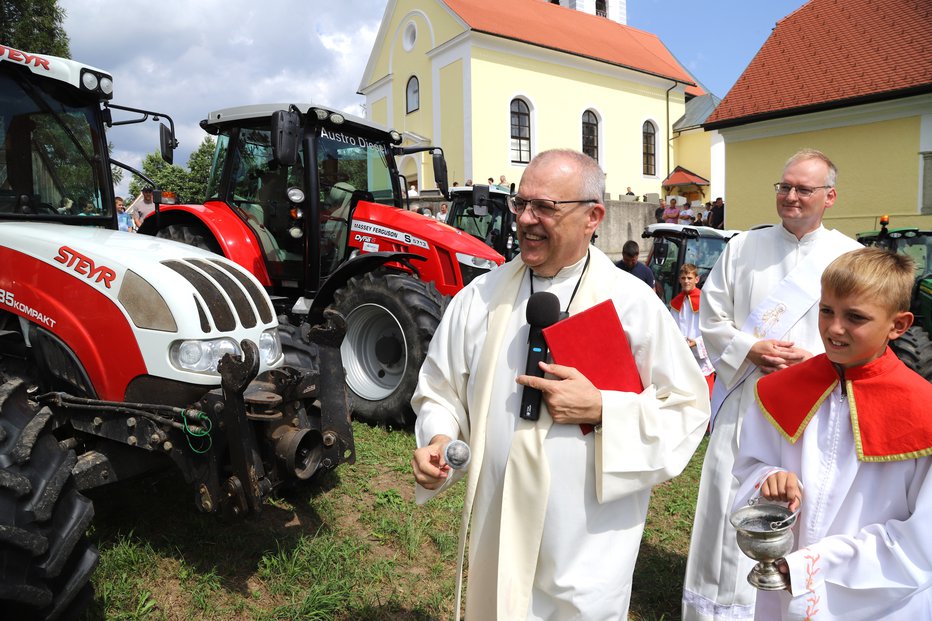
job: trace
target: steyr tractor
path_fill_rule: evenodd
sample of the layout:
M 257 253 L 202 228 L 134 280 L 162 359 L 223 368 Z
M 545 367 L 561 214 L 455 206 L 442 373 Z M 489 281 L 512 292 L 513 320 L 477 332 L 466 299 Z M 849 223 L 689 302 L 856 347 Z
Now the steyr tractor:
M 932 382 L 932 301 L 932 231 L 919 229 L 915 227 L 889 229 L 889 216 L 883 215 L 880 219 L 880 230 L 857 234 L 858 241 L 867 246 L 876 246 L 909 256 L 914 260 L 916 267 L 916 283 L 913 291 L 911 311 L 915 317 L 914 323 L 905 334 L 890 343 L 891 348 L 906 365 Z
M 404 209 L 404 187 L 394 157 L 431 150 L 437 186 L 447 194 L 446 165 L 439 147 L 401 147 L 402 136 L 369 121 L 313 104 L 267 104 L 212 111 L 200 125 L 218 140 L 204 205 L 163 205 L 145 220 L 139 232 L 189 243 L 221 254 L 253 273 L 271 294 L 282 323 L 281 333 L 287 361 L 302 367 L 314 351 L 303 339 L 307 308 L 330 304 L 346 318 L 347 332 L 341 349 L 356 418 L 373 424 L 403 426 L 414 421 L 409 402 L 428 346 L 448 299 L 477 276 L 503 263 L 503 258 L 476 239 L 438 221 Z
M 258 512 L 273 489 L 299 483 L 356 457 L 339 348 L 346 326 L 338 312 L 312 305 L 308 312 L 308 334 L 318 356 L 310 373 L 285 366 L 272 300 L 257 280 L 237 263 L 188 245 L 117 230 L 111 165 L 130 168 L 109 158 L 106 127 L 165 115 L 110 104 L 114 84 L 110 74 L 80 63 L 0 46 L 0 612 L 4 620 L 74 618 L 93 595 L 89 580 L 99 556 L 84 534 L 93 516 L 93 504 L 80 492 L 155 470 L 180 470 L 200 511 L 235 516 Z M 174 141 L 172 128 L 161 125 L 164 150 L 169 154 Z M 114 118 L 114 112 L 140 115 L 125 122 Z
M 448 224 L 477 238 L 508 260 L 512 259 L 520 253 L 516 230 L 516 217 L 509 209 L 507 202 L 511 192 L 497 186 L 476 185 L 472 186 L 451 188 L 450 192 L 451 206 L 446 220 Z

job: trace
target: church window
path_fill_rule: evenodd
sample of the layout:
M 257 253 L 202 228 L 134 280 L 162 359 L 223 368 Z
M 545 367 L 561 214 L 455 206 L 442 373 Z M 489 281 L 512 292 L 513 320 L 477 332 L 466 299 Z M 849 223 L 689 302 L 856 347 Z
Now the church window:
M 643 175 L 656 176 L 656 128 L 651 121 L 645 121 L 642 128 Z
M 528 163 L 530 160 L 531 149 L 530 132 L 530 111 L 527 103 L 520 99 L 514 99 L 511 103 L 511 161 L 515 163 Z
M 598 150 L 599 145 L 598 140 L 598 119 L 594 112 L 587 110 L 582 114 L 582 148 L 583 152 L 598 161 Z
M 417 76 L 411 76 L 407 82 L 406 93 L 406 113 L 411 113 L 419 109 L 419 82 Z

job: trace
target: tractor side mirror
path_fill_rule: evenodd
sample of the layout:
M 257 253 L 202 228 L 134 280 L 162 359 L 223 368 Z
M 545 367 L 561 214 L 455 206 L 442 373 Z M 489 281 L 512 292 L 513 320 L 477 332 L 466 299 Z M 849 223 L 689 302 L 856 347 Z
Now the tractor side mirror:
M 292 110 L 287 111 L 279 110 L 272 114 L 271 121 L 271 138 L 273 159 L 283 166 L 293 166 L 298 160 L 298 146 L 301 121 L 300 114 Z
M 171 131 L 165 124 L 160 124 L 159 129 L 160 155 L 161 154 L 161 159 L 170 165 L 173 164 L 173 151 L 176 145 L 176 143 Z
M 434 173 L 434 178 L 437 186 L 444 198 L 449 199 L 449 187 L 447 167 L 444 155 L 441 149 L 435 148 L 432 152 L 432 161 Z
M 473 185 L 472 196 L 473 214 L 477 216 L 483 216 L 488 215 L 489 191 L 489 187 L 485 185 Z
M 651 255 L 651 260 L 652 264 L 660 266 L 664 264 L 666 260 L 669 248 L 668 243 L 664 240 L 658 239 L 654 241 L 653 248 Z

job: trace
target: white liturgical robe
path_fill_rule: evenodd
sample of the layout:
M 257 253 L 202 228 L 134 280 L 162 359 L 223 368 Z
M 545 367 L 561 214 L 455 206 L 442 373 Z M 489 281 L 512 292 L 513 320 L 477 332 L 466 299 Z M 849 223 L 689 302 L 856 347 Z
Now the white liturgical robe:
M 533 291 L 552 291 L 559 299 L 565 310 L 579 281 L 579 290 L 569 307 L 572 315 L 608 298 L 614 302 L 630 345 L 644 389 L 641 394 L 602 391 L 602 429 L 584 435 L 578 425 L 552 424 L 545 404 L 536 424 L 518 418 L 523 389 L 514 379 L 524 372 L 528 349 L 527 301 L 531 292 L 530 273 L 518 258 L 475 281 L 452 300 L 431 343 L 412 404 L 418 416 L 416 428 L 419 447 L 438 434 L 464 438 L 472 447 L 461 536 L 461 555 L 469 525 L 469 579 L 466 597 L 466 618 L 474 621 L 544 619 L 625 620 L 631 592 L 631 579 L 647 511 L 651 487 L 680 473 L 701 441 L 708 419 L 708 389 L 680 332 L 658 297 L 641 280 L 615 267 L 601 251 L 591 247 L 591 263 L 586 270 L 584 259 L 550 279 L 534 277 Z M 543 439 L 538 463 L 516 463 L 519 470 L 539 473 L 540 487 L 504 491 L 509 458 L 518 456 L 519 435 L 529 431 Z M 528 538 L 501 534 L 504 527 L 503 497 L 527 509 Z M 541 524 L 534 526 L 536 505 L 541 506 Z M 420 502 L 432 495 L 419 487 Z M 521 567 L 530 567 L 524 585 Z M 524 547 L 514 543 L 518 540 L 531 542 Z
M 803 502 L 795 530 L 796 551 L 786 557 L 790 570 L 792 591 L 759 592 L 756 619 L 831 621 L 888 621 L 932 619 L 932 479 L 929 475 L 932 457 L 878 462 L 860 462 L 857 457 L 848 398 L 843 397 L 840 383 L 816 412 L 798 441 L 792 445 L 754 406 L 747 413 L 741 435 L 741 448 L 733 472 L 741 484 L 736 497 L 736 509 L 758 494 L 754 487 L 778 469 L 796 473 L 803 487 Z
M 705 345 L 716 371 L 716 381 L 734 389 L 724 401 L 714 421 L 713 430 L 704 460 L 685 578 L 682 613 L 684 621 L 735 620 L 752 619 L 756 592 L 746 578 L 754 563 L 737 548 L 735 530 L 728 521 L 737 486 L 732 470 L 739 443 L 742 415 L 754 401 L 754 384 L 762 373 L 755 368 L 747 375 L 752 363 L 745 358 L 757 338 L 741 329 L 748 317 L 809 254 L 817 250 L 830 252 L 833 258 L 862 246 L 857 242 L 821 227 L 799 240 L 781 225 L 741 233 L 730 240 L 702 288 L 700 311 L 700 327 Z M 825 351 L 818 330 L 818 304 L 814 303 L 782 338 L 814 354 Z M 822 271 L 814 271 L 810 277 L 819 280 Z

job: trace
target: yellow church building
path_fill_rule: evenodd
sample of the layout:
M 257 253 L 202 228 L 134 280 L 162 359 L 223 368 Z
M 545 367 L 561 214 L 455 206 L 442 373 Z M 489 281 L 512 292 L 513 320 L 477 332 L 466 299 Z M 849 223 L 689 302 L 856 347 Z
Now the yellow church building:
M 678 163 L 676 157 L 674 124 L 686 113 L 686 101 L 706 93 L 655 35 L 625 25 L 624 0 L 574 0 L 572 9 L 554 0 L 389 0 L 358 91 L 366 98 L 366 114 L 369 119 L 402 132 L 405 146 L 436 145 L 444 150 L 451 182 L 499 183 L 503 175 L 507 184 L 518 182 L 526 164 L 536 153 L 553 148 L 572 148 L 586 152 L 598 160 L 606 174 L 606 191 L 613 199 L 631 189 L 636 195 L 663 194 L 662 182 Z M 422 191 L 434 188 L 430 157 L 418 154 L 400 157 L 399 168 L 409 184 Z M 699 150 L 700 167 L 708 168 L 708 151 Z

